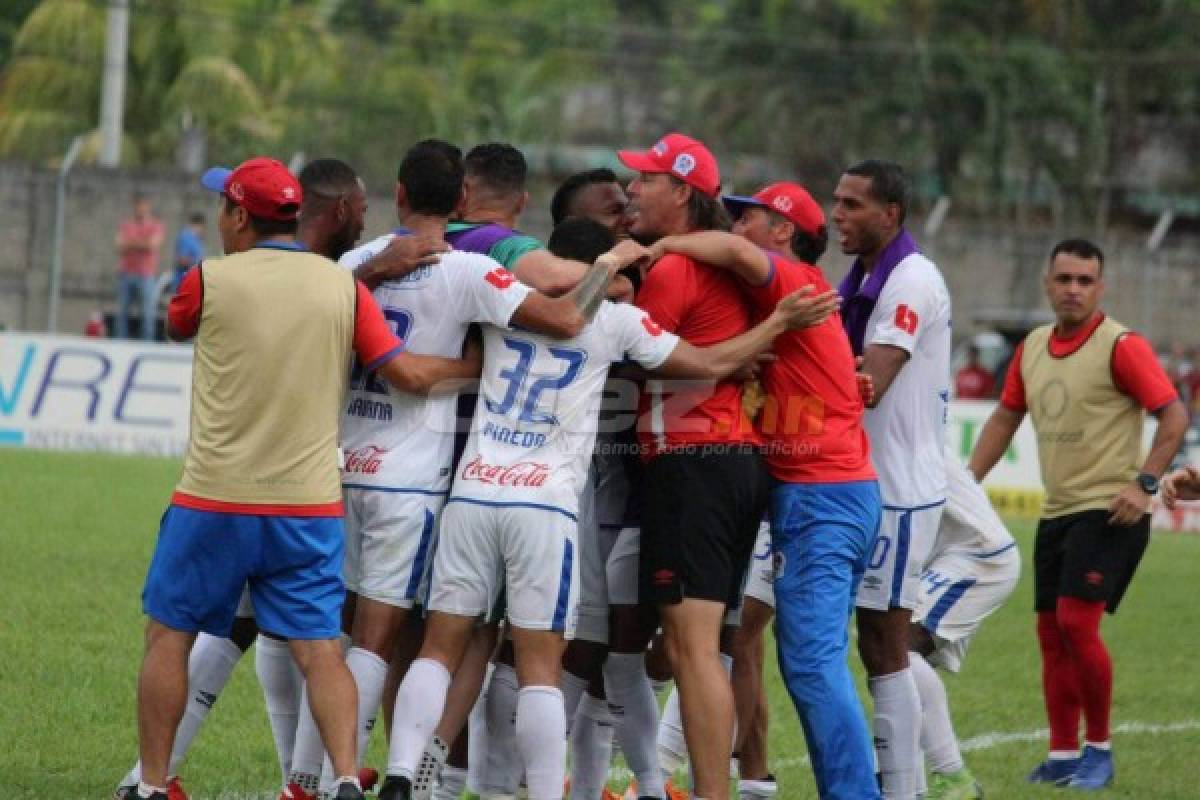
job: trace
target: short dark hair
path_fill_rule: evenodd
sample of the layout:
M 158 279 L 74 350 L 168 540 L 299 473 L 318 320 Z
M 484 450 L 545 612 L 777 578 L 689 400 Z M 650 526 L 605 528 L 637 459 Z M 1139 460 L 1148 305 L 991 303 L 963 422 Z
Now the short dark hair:
M 910 185 L 906 174 L 901 166 L 894 162 L 875 159 L 868 159 L 848 167 L 845 171 L 846 174 L 869 178 L 871 182 L 871 193 L 875 200 L 882 204 L 897 204 L 900 212 L 899 221 L 902 225 L 907 215 L 910 199 Z
M 528 170 L 525 158 L 518 149 L 508 143 L 492 142 L 475 146 L 468 152 L 464 160 L 465 174 L 473 178 L 479 179 L 491 190 L 498 195 L 507 196 L 524 191 Z
M 1096 260 L 1099 265 L 1098 274 L 1102 274 L 1104 265 L 1104 253 L 1097 245 L 1090 241 L 1082 238 L 1069 238 L 1059 242 L 1053 247 L 1050 257 L 1051 266 L 1055 258 L 1062 253 L 1074 256 L 1087 260 Z
M 585 187 L 594 184 L 617 183 L 618 179 L 613 170 L 606 168 L 597 168 L 573 174 L 564 180 L 554 193 L 551 203 L 551 213 L 553 224 L 558 225 L 571 215 L 570 207 L 579 191 Z
M 275 235 L 294 235 L 298 226 L 298 220 L 294 218 L 290 220 L 275 220 L 255 216 L 247 211 L 252 229 L 259 237 L 267 237 Z M 226 213 L 230 213 L 239 206 L 226 195 L 222 195 L 224 199 Z
M 464 168 L 461 150 L 456 146 L 445 141 L 436 139 L 425 139 L 414 144 L 405 154 L 398 168 L 397 180 L 405 189 L 409 206 L 414 212 L 439 216 L 447 216 L 455 210 L 462 195 Z
M 334 200 L 360 186 L 359 177 L 353 168 L 343 161 L 333 158 L 320 158 L 309 162 L 298 174 L 297 179 L 301 186 L 304 205 L 312 205 L 320 200 Z
M 196 225 L 204 225 L 206 222 L 206 216 L 201 212 L 193 212 L 189 215 L 188 220 L 189 224 Z
M 553 254 L 561 258 L 591 263 L 614 246 L 616 238 L 608 227 L 587 217 L 574 216 L 567 218 L 556 225 L 547 243 L 547 249 Z
M 796 226 L 789 242 L 789 246 L 793 253 L 804 262 L 815 265 L 827 248 L 828 240 L 827 226 L 821 225 L 815 234 L 809 233 Z

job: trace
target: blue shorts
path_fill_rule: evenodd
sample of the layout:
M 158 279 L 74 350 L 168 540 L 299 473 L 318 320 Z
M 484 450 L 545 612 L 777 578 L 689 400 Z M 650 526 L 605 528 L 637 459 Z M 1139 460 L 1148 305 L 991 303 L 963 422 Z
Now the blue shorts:
M 229 637 L 243 587 L 249 586 L 259 629 L 289 639 L 329 639 L 339 637 L 345 591 L 341 573 L 344 540 L 343 521 L 341 517 L 282 517 L 203 511 L 170 505 L 162 519 L 158 540 L 143 590 L 143 610 L 151 618 L 173 629 Z

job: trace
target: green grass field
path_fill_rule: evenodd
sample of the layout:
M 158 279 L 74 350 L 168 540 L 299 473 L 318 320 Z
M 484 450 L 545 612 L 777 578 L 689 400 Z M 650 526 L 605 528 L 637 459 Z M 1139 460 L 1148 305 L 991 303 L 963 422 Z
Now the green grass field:
M 179 470 L 174 461 L 94 455 L 36 453 L 0 449 L 0 546 L 5 568 L 0 600 L 0 798 L 105 799 L 136 756 L 135 681 L 141 654 L 140 590 L 159 519 Z M 1156 535 L 1120 616 L 1105 622 L 1105 635 L 1114 653 L 1117 784 L 1106 796 L 1143 800 L 1200 797 L 1200 789 L 1190 771 L 1200 748 L 1200 670 L 1194 665 L 1200 628 L 1195 589 L 1200 579 L 1200 537 Z M 1057 791 L 1024 785 L 1023 776 L 1044 753 L 1045 745 L 1029 581 L 1025 578 L 1010 603 L 989 621 L 974 644 L 963 673 L 947 680 L 955 718 L 970 764 L 991 798 L 1049 797 Z M 251 658 L 245 658 L 209 718 L 182 773 L 194 799 L 274 797 L 278 780 L 276 760 Z M 772 763 L 785 799 L 816 798 L 798 723 L 773 666 L 769 668 Z M 1016 524 L 1028 571 L 1032 527 Z M 381 764 L 384 751 L 377 740 L 369 761 Z

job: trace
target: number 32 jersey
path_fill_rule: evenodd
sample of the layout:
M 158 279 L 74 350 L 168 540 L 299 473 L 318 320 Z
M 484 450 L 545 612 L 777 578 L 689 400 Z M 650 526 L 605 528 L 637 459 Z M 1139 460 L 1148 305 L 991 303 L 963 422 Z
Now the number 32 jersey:
M 403 393 L 356 361 L 351 377 L 342 424 L 341 443 L 346 458 L 342 485 L 443 494 L 450 488 L 458 394 L 450 393 L 421 396 Z M 372 292 L 390 325 L 412 353 L 459 358 L 469 325 L 475 321 L 505 326 L 531 290 L 513 278 L 512 274 L 486 256 L 456 251 L 443 254 L 436 265 L 420 267 L 402 279 L 385 281 Z M 339 263 L 352 270 L 374 255 L 392 237 L 388 236 L 345 254 Z
M 530 332 L 484 326 L 485 353 L 480 396 L 466 449 L 460 461 L 451 498 L 488 505 L 538 507 L 576 517 L 594 444 L 604 384 L 611 364 L 627 358 L 650 370 L 664 363 L 679 341 L 677 336 L 662 330 L 646 313 L 632 306 L 604 302 L 593 321 L 576 337 L 562 341 Z

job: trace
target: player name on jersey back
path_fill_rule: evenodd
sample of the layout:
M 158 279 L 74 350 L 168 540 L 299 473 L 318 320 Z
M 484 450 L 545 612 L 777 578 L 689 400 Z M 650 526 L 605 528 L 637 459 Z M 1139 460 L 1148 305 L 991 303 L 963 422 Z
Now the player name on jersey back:
M 611 364 L 628 357 L 647 368 L 657 367 L 669 356 L 679 339 L 644 321 L 646 314 L 632 306 L 603 303 L 592 323 L 573 339 L 558 340 L 539 334 L 487 325 L 484 329 L 484 363 L 480 395 L 468 443 L 459 466 L 451 497 L 489 504 L 528 505 L 576 516 L 594 444 L 603 387 Z
M 342 484 L 365 487 L 443 493 L 450 487 L 457 416 L 457 392 L 417 396 L 398 391 L 377 375 L 354 364 L 342 422 L 341 443 L 346 455 Z M 411 353 L 449 357 L 460 357 L 469 325 L 474 322 L 506 325 L 529 291 L 493 260 L 483 255 L 455 251 L 442 254 L 437 264 L 419 267 L 401 278 L 384 281 L 372 292 L 384 315 Z M 345 254 L 339 263 L 352 270 L 385 248 L 394 235 L 387 234 Z

